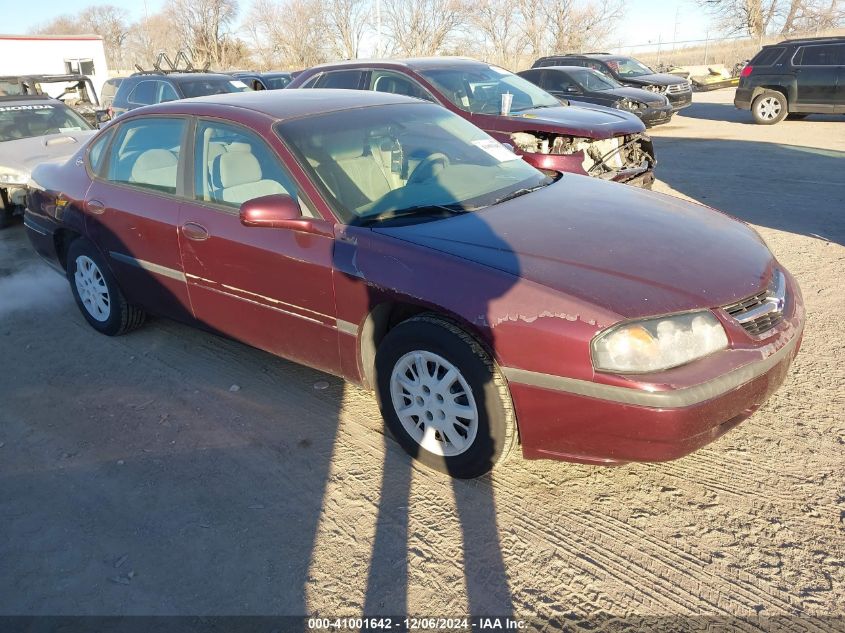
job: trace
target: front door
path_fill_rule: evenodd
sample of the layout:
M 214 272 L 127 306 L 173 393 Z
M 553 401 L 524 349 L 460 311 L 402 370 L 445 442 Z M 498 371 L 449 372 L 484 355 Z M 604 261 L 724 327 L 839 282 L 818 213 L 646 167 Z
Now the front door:
M 192 306 L 197 319 L 213 330 L 280 356 L 333 373 L 339 372 L 338 336 L 332 277 L 333 237 L 279 228 L 247 227 L 240 223 L 239 208 L 244 201 L 262 196 L 285 193 L 298 200 L 297 187 L 279 157 L 263 139 L 247 128 L 212 120 L 200 120 L 196 128 L 194 148 L 194 200 L 183 203 L 180 214 L 178 237 Z M 304 214 L 310 213 L 301 200 Z
M 142 306 L 154 313 L 182 320 L 190 319 L 191 315 L 176 231 L 180 205 L 180 156 L 188 123 L 185 119 L 176 117 L 145 117 L 130 120 L 120 125 L 106 157 L 106 164 L 89 188 L 86 198 L 86 220 L 88 232 L 94 242 L 100 246 L 128 301 Z

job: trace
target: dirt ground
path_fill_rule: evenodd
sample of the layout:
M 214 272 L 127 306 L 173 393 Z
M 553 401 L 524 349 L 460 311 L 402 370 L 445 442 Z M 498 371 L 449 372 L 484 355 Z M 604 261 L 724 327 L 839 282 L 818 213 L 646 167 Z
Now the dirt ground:
M 752 418 L 704 450 L 672 463 L 604 468 L 513 458 L 490 478 L 459 482 L 413 466 L 384 431 L 372 396 L 333 378 L 172 322 L 157 319 L 131 335 L 114 339 L 97 335 L 79 315 L 65 281 L 33 256 L 20 225 L 0 234 L 0 614 L 411 614 L 441 616 L 514 613 L 536 627 L 589 626 L 594 612 L 617 616 L 842 616 L 845 612 L 845 368 L 842 327 L 845 296 L 845 117 L 816 117 L 763 128 L 732 107 L 732 90 L 695 95 L 695 104 L 653 133 L 659 160 L 657 190 L 698 199 L 752 222 L 802 286 L 808 314 L 804 345 L 783 388 Z M 789 630 L 842 630 L 843 620 L 795 621 Z M 765 628 L 765 618 L 747 626 Z

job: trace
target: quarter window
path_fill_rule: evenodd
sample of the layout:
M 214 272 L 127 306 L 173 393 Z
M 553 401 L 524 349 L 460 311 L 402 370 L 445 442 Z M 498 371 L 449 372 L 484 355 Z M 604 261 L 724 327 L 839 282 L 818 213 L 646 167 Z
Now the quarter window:
M 150 117 L 132 120 L 121 126 L 117 133 L 110 155 L 107 179 L 112 182 L 127 184 L 171 194 L 175 194 L 177 190 L 179 157 L 186 124 L 184 119 Z
M 239 127 L 216 122 L 202 121 L 197 125 L 195 148 L 195 196 L 197 200 L 211 202 L 236 208 L 250 199 L 275 194 L 287 194 L 296 199 L 297 192 L 292 180 L 277 157 L 264 141 L 254 134 Z

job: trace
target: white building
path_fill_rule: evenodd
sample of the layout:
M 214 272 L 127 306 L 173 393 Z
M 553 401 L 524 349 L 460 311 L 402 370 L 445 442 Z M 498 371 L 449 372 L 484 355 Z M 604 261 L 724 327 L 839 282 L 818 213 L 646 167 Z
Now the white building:
M 46 35 L 42 36 L 0 35 L 0 76 L 38 74 L 59 74 L 80 73 L 90 77 L 99 98 L 103 84 L 109 77 L 102 37 L 94 35 L 64 36 Z M 58 92 L 62 91 L 61 85 L 56 85 Z M 45 85 L 44 89 L 51 90 L 50 85 Z

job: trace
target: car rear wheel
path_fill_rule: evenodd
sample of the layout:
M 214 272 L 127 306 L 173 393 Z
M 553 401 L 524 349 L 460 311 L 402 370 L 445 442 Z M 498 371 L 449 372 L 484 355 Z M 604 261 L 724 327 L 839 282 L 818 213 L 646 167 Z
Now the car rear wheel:
M 766 91 L 757 96 L 752 103 L 752 114 L 756 123 L 760 124 L 769 125 L 778 123 L 786 117 L 788 113 L 788 106 L 786 97 L 782 93 L 775 91 Z
M 120 335 L 139 327 L 146 317 L 143 310 L 128 303 L 97 249 L 86 239 L 80 238 L 72 242 L 68 250 L 66 264 L 67 277 L 79 309 L 90 325 L 99 332 L 111 336 Z
M 483 475 L 506 458 L 516 440 L 516 426 L 508 388 L 495 362 L 476 340 L 452 322 L 433 315 L 421 315 L 399 324 L 388 333 L 378 349 L 376 358 L 377 392 L 380 407 L 387 426 L 400 445 L 418 461 L 459 478 L 471 478 Z

